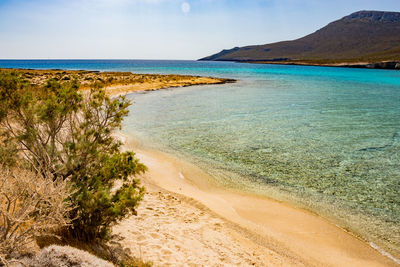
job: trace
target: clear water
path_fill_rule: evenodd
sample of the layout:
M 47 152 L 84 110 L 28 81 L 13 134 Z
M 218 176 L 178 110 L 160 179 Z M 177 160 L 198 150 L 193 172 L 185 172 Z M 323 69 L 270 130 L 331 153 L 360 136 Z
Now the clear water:
M 134 103 L 125 124 L 124 130 L 163 148 L 191 159 L 206 170 L 222 183 L 297 203 L 333 219 L 341 225 L 382 246 L 400 256 L 400 71 L 319 67 L 242 64 L 222 62 L 168 61 L 109 61 L 105 60 L 51 61 L 0 61 L 0 67 L 79 69 L 128 71 L 144 73 L 171 73 L 215 76 L 239 79 L 235 84 L 182 88 L 129 95 Z

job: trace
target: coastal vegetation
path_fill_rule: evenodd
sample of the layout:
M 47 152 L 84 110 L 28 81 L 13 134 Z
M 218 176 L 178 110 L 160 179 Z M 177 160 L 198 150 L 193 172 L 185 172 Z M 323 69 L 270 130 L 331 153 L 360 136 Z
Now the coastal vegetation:
M 42 83 L 34 84 L 27 81 L 20 72 L 1 71 L 0 76 L 0 124 L 1 144 L 0 149 L 2 169 L 1 182 L 2 197 L 0 204 L 1 226 L 0 252 L 3 262 L 28 249 L 25 245 L 32 244 L 35 239 L 48 234 L 59 235 L 61 239 L 88 243 L 100 243 L 109 240 L 111 225 L 136 212 L 136 208 L 142 198 L 144 190 L 135 175 L 145 171 L 146 167 L 137 160 L 133 151 L 121 152 L 122 143 L 112 136 L 115 130 L 120 129 L 123 118 L 127 116 L 130 103 L 125 97 L 121 96 L 110 99 L 103 88 L 104 84 L 97 82 L 92 83 L 87 91 L 79 91 L 79 83 L 75 80 L 62 80 L 50 79 Z
M 37 85 L 44 85 L 50 78 L 60 82 L 75 81 L 79 84 L 79 90 L 84 91 L 90 90 L 95 83 L 101 84 L 108 96 L 113 96 L 138 91 L 150 91 L 174 87 L 183 87 L 195 85 L 221 84 L 235 81 L 230 79 L 186 75 L 162 74 L 136 74 L 129 72 L 106 72 L 94 71 L 72 70 L 50 70 L 28 69 L 17 69 L 23 79 L 32 84 Z M 0 69 L 1 70 L 10 72 L 14 69 Z
M 38 246 L 43 247 L 53 244 L 68 245 L 80 248 L 120 265 L 135 266 L 148 266 L 149 264 L 133 258 L 123 250 L 122 246 L 109 246 L 112 240 L 111 227 L 126 217 L 135 214 L 145 190 L 135 175 L 145 172 L 146 168 L 131 151 L 122 151 L 122 143 L 113 135 L 115 131 L 120 129 L 124 118 L 128 115 L 128 107 L 131 103 L 122 94 L 134 91 L 142 91 L 202 84 L 218 84 L 232 81 L 227 79 L 181 75 L 136 74 L 126 72 L 71 71 L 65 70 L 26 70 L 0 69 L 0 162 L 1 166 L 0 181 L 0 261 L 6 265 L 25 255 L 32 255 Z M 56 247 L 52 249 L 62 258 L 67 256 L 66 249 Z M 38 260 L 53 258 L 43 250 L 38 256 Z
M 32 248 L 32 243 L 36 237 L 48 235 L 49 232 L 54 232 L 62 227 L 66 227 L 70 222 L 68 213 L 73 207 L 69 199 L 71 192 L 68 184 L 64 181 L 52 181 L 42 176 L 23 168 L 8 167 L 2 164 L 0 175 L 0 193 L 1 197 L 0 208 L 0 265 L 5 265 L 12 260 L 13 257 L 19 257 L 18 253 L 23 253 Z

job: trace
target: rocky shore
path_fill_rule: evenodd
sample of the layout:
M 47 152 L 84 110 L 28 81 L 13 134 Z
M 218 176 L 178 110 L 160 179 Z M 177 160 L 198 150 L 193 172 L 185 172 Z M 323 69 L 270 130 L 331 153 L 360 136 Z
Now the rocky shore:
M 396 70 L 400 70 L 400 61 L 395 61 L 373 62 L 357 62 L 351 63 L 353 62 L 333 63 L 318 63 L 311 61 L 295 61 L 279 60 L 257 61 L 251 61 L 248 60 L 244 61 L 237 61 L 235 62 L 242 63 L 265 64 L 291 65 L 315 66 L 332 67 L 338 67 L 357 68 L 380 69 Z

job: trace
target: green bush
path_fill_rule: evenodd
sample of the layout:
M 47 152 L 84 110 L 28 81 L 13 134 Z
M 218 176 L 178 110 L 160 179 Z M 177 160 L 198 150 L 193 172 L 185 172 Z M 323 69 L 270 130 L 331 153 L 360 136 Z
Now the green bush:
M 17 158 L 35 171 L 55 181 L 60 179 L 67 180 L 71 185 L 74 191 L 69 200 L 77 207 L 69 214 L 72 223 L 69 229 L 70 235 L 84 241 L 90 241 L 97 238 L 107 239 L 110 227 L 114 223 L 131 214 L 135 214 L 137 206 L 143 195 L 144 189 L 133 176 L 146 170 L 146 167 L 137 160 L 134 153 L 121 151 L 121 143 L 113 137 L 112 133 L 116 130 L 121 128 L 122 120 L 128 113 L 129 101 L 123 97 L 110 99 L 98 85 L 84 93 L 78 91 L 79 86 L 75 81 L 61 83 L 52 79 L 42 86 L 34 86 L 24 81 L 17 72 L 8 72 L 2 71 L 0 75 L 0 130 L 2 147 L 0 154 L 5 153 L 14 157 L 14 161 L 9 157 L 5 162 L 13 163 Z M 115 181 L 120 181 L 118 187 Z

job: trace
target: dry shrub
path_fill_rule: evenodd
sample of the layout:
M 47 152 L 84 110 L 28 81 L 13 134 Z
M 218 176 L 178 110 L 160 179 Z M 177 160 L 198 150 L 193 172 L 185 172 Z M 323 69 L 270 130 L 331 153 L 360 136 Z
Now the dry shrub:
M 35 237 L 51 234 L 61 227 L 66 226 L 69 222 L 67 218 L 70 210 L 70 203 L 65 200 L 69 198 L 70 191 L 65 181 L 55 181 L 35 174 L 26 170 L 16 168 L 10 169 L 0 165 L 0 263 L 7 265 L 7 261 L 18 256 L 29 248 L 33 244 Z

